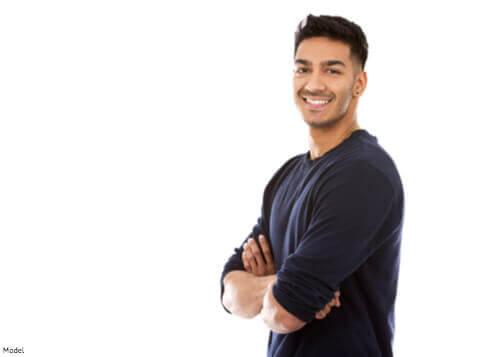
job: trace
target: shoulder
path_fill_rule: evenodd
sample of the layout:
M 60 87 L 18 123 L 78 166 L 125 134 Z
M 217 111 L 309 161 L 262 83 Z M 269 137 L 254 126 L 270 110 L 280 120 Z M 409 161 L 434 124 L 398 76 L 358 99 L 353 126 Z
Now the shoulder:
M 398 169 L 392 157 L 379 142 L 377 138 L 371 134 L 367 133 L 366 137 L 360 138 L 360 154 L 359 158 L 367 164 L 370 165 L 388 180 L 395 191 L 402 191 L 402 184 Z
M 280 181 L 281 178 L 287 175 L 290 171 L 291 170 L 298 167 L 301 163 L 305 154 L 298 154 L 286 160 L 274 173 L 271 178 L 269 182 L 269 186 L 276 183 L 276 181 Z
M 386 188 L 393 192 L 392 184 L 385 172 L 368 160 L 362 159 L 355 159 L 341 165 L 341 167 L 329 167 L 318 182 L 320 189 L 340 189 L 350 187 L 365 186 L 369 186 L 375 189 Z
M 379 205 L 386 206 L 398 201 L 401 194 L 400 188 L 391 181 L 386 173 L 371 161 L 364 158 L 357 158 L 346 161 L 336 167 L 330 167 L 324 173 L 314 186 L 313 193 L 313 203 L 318 204 L 325 203 L 329 205 L 351 207 L 357 207 L 361 205 L 376 207 Z
M 387 212 L 394 207 L 397 197 L 397 193 L 391 183 L 383 173 L 369 162 L 362 160 L 356 160 L 339 170 L 331 170 L 328 174 L 324 175 L 322 181 L 318 182 L 313 191 L 312 200 L 314 211 L 321 215 L 340 217 L 344 220 L 351 216 L 361 221 L 365 219 L 369 212 Z
M 273 174 L 269 180 L 265 188 L 264 193 L 265 200 L 271 198 L 275 190 L 292 171 L 300 167 L 302 161 L 305 154 L 298 154 L 288 159 L 283 163 L 281 165 Z
M 378 142 L 377 138 L 367 133 L 364 135 L 360 135 L 348 145 L 342 153 L 326 164 L 322 176 L 321 184 L 334 185 L 338 183 L 345 183 L 349 182 L 351 185 L 362 184 L 371 181 L 373 185 L 389 187 L 395 197 L 402 195 L 402 188 L 401 179 L 395 163 L 389 154 Z

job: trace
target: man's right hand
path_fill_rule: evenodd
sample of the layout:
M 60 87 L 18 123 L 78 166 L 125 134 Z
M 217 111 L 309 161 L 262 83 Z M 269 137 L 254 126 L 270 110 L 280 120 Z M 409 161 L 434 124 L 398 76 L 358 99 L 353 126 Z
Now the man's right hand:
M 259 248 L 252 236 L 247 241 L 243 246 L 244 250 L 242 254 L 242 258 L 245 269 L 248 272 L 258 276 L 263 276 L 275 274 L 276 272 L 272 255 L 269 245 L 264 235 L 260 234 L 259 237 L 259 242 L 263 252 L 265 260 L 265 262 L 263 258 Z
M 340 295 L 340 290 L 339 290 L 335 292 L 335 295 L 333 299 L 320 311 L 316 313 L 315 317 L 318 319 L 322 319 L 326 317 L 330 312 L 332 307 L 339 307 L 341 306 L 339 297 Z

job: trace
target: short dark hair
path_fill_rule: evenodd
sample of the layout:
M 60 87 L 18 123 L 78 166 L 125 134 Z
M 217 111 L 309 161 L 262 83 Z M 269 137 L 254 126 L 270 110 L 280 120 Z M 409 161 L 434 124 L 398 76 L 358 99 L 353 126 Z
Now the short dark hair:
M 350 46 L 351 57 L 353 56 L 358 59 L 362 69 L 364 69 L 368 54 L 368 44 L 365 35 L 360 26 L 351 21 L 339 16 L 333 16 L 325 15 L 315 16 L 310 14 L 300 22 L 295 33 L 295 41 L 294 58 L 299 44 L 305 39 L 313 37 L 322 36 L 335 40 L 341 41 Z

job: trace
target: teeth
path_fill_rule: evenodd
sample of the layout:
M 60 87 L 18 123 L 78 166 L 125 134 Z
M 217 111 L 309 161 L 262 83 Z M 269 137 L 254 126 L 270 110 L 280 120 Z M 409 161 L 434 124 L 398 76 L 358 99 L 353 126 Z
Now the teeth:
M 328 103 L 331 100 L 312 100 L 306 97 L 303 98 L 307 101 L 307 102 L 315 105 L 324 104 Z

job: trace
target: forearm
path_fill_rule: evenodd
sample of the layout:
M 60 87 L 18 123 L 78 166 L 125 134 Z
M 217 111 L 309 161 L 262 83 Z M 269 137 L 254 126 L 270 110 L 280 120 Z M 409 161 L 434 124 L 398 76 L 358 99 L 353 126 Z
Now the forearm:
M 263 306 L 261 312 L 261 317 L 267 327 L 276 333 L 282 334 L 286 334 L 294 332 L 300 329 L 306 325 L 306 323 L 302 321 L 284 309 L 276 300 L 272 292 L 272 287 L 275 283 L 271 283 L 263 298 Z
M 268 290 L 276 280 L 276 275 L 259 276 L 240 270 L 228 273 L 223 280 L 224 287 L 223 304 L 233 314 L 245 318 L 253 318 L 261 312 L 263 304 L 263 298 Z

